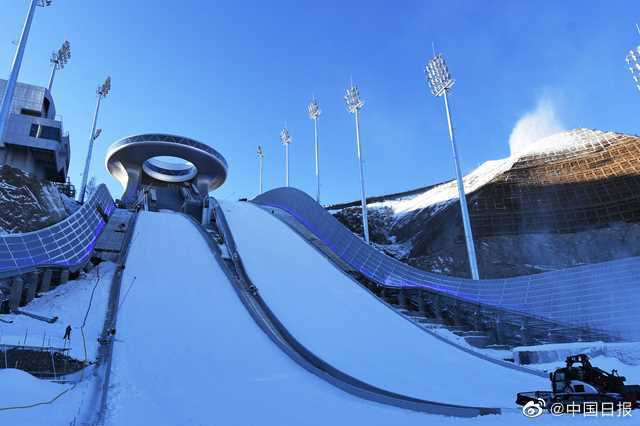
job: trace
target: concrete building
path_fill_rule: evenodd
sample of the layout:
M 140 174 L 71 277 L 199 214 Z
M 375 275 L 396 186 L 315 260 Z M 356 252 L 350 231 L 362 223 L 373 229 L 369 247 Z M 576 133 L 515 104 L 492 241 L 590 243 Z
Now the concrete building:
M 16 87 L 5 135 L 0 142 L 0 165 L 5 164 L 25 171 L 40 179 L 62 183 L 66 181 L 70 158 L 69 136 L 64 131 L 61 118 L 56 116 L 56 111 L 53 99 L 48 89 L 44 87 L 18 83 Z M 0 80 L 0 99 L 4 95 L 7 80 Z

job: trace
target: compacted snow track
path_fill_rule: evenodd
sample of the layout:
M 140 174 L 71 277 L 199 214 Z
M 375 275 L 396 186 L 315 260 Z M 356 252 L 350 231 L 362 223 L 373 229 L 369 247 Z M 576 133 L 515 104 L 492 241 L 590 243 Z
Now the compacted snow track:
M 293 336 L 310 351 L 334 367 L 362 381 L 382 389 L 416 398 L 451 404 L 492 407 L 515 407 L 515 394 L 523 389 L 546 389 L 549 383 L 545 378 L 493 364 L 460 350 L 426 333 L 384 305 L 331 264 L 328 260 L 283 223 L 266 211 L 250 203 L 234 202 L 220 202 L 248 274 L 268 306 Z
M 177 214 L 143 212 L 139 217 L 123 276 L 117 335 L 113 357 L 111 387 L 109 391 L 106 423 L 110 425 L 137 424 L 171 425 L 184 424 L 203 424 L 246 425 L 250 424 L 313 425 L 360 423 L 375 425 L 414 425 L 426 419 L 425 414 L 387 406 L 355 397 L 336 388 L 303 369 L 279 350 L 249 315 L 196 227 L 186 218 Z M 274 269 L 274 278 L 281 272 Z

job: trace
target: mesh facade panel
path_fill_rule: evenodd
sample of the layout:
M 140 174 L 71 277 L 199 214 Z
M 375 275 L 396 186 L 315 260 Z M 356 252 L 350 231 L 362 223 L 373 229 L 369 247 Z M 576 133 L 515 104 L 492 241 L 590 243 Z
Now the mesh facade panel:
M 414 268 L 388 256 L 368 245 L 341 224 L 321 206 L 306 194 L 293 188 L 279 188 L 260 195 L 251 201 L 258 205 L 283 209 L 306 227 L 345 262 L 371 280 L 381 285 L 399 288 L 422 288 L 456 297 L 466 301 L 563 324 L 573 327 L 585 327 L 627 340 L 636 340 L 640 338 L 640 331 L 637 326 L 640 319 L 640 258 L 636 257 L 533 275 L 501 279 L 475 281 L 431 273 Z
M 640 222 L 640 137 L 617 133 L 580 129 L 555 136 L 575 141 L 573 145 L 555 151 L 535 152 L 521 156 L 512 167 L 467 197 L 471 215 L 474 237 L 478 238 L 527 233 L 550 232 L 569 233 L 601 227 L 605 227 L 614 222 Z
M 0 237 L 0 277 L 13 276 L 32 271 L 40 267 L 60 267 L 74 270 L 85 264 L 89 259 L 96 241 L 106 224 L 105 217 L 109 217 L 115 208 L 113 200 L 105 185 L 100 185 L 90 200 L 86 202 L 75 212 L 62 221 L 44 229 L 26 233 L 5 235 Z

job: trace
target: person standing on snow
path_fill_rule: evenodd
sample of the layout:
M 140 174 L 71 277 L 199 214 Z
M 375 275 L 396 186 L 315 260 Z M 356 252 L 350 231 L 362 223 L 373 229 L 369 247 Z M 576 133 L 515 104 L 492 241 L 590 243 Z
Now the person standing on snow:
M 69 324 L 66 328 L 65 333 L 63 338 L 66 342 L 66 340 L 70 341 L 71 333 L 72 329 L 70 325 Z

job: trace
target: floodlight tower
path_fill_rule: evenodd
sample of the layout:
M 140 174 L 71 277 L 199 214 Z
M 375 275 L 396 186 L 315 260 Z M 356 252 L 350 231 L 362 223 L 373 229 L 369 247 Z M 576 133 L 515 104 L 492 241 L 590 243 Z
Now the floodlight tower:
M 84 202 L 87 181 L 90 165 L 94 142 L 98 138 L 102 130 L 96 131 L 96 126 L 101 100 L 107 96 L 111 87 L 111 77 L 107 77 L 105 81 L 97 90 L 97 102 L 94 114 L 88 149 L 85 164 L 80 194 L 79 197 L 80 204 Z
M 291 138 L 289 134 L 288 129 L 284 127 L 280 134 L 280 142 L 284 145 L 285 149 L 285 186 L 289 188 L 289 146 L 291 142 Z
M 636 84 L 636 86 L 640 91 L 640 45 L 634 49 L 630 50 L 630 51 L 626 58 L 627 62 L 633 78 Z M 637 30 L 640 35 L 640 27 L 637 23 L 636 25 Z
M 56 52 L 52 53 L 50 61 L 53 66 L 48 86 L 49 91 L 51 91 L 56 73 L 57 69 L 63 69 L 68 62 L 71 56 L 71 49 L 69 41 L 65 41 L 60 49 Z
M 454 132 L 448 100 L 448 92 L 453 86 L 456 81 L 452 78 L 442 54 L 436 55 L 434 51 L 434 56 L 427 64 L 425 72 L 431 92 L 436 97 L 443 96 L 447 118 L 450 139 L 452 147 L 459 197 L 464 229 L 467 250 L 472 277 L 475 281 L 479 279 L 479 275 L 477 263 L 476 254 L 463 182 L 458 153 L 455 141 Z
M 258 145 L 257 150 L 257 154 L 259 162 L 259 194 L 263 194 L 263 165 L 264 153 L 263 149 L 261 145 Z
M 350 88 L 346 90 L 344 98 L 349 112 L 354 114 L 355 119 L 356 142 L 358 161 L 359 159 L 359 168 L 361 184 L 361 206 L 362 210 L 363 232 L 365 241 L 369 244 L 368 211 L 366 201 L 366 195 L 364 173 L 363 158 L 360 140 L 359 117 L 359 112 L 365 103 L 360 98 L 358 88 L 352 82 Z
M 9 117 L 14 94 L 29 34 L 35 11 L 37 6 L 44 7 L 51 5 L 52 0 L 31 0 L 29 9 L 14 58 L 11 68 L 9 79 L 7 81 L 4 94 L 0 108 L 0 147 L 4 146 L 4 135 Z
M 317 102 L 314 97 L 308 105 L 307 109 L 310 119 L 312 119 L 314 123 L 314 132 L 315 154 L 315 163 L 316 185 L 316 202 L 320 204 L 320 182 L 319 159 L 319 153 L 318 130 L 318 119 L 321 113 L 321 111 Z

